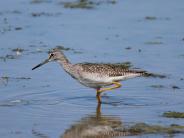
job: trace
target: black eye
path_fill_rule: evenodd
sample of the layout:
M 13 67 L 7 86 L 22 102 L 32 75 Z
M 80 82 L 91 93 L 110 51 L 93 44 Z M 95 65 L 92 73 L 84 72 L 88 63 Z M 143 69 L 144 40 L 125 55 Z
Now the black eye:
M 55 55 L 53 54 L 52 52 L 50 55 L 51 57 Z

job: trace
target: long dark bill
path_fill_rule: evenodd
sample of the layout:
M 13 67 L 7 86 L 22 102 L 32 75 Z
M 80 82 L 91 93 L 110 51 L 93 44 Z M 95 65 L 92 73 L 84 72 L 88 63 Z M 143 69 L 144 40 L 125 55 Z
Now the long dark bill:
M 42 62 L 31 69 L 33 70 L 49 62 L 49 59 L 46 59 L 46 60 Z

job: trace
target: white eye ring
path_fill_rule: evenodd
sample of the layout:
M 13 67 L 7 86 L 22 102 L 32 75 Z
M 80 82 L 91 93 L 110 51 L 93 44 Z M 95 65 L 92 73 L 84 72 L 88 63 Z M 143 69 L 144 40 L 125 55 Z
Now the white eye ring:
M 54 56 L 53 52 L 52 54 L 51 52 L 50 57 Z

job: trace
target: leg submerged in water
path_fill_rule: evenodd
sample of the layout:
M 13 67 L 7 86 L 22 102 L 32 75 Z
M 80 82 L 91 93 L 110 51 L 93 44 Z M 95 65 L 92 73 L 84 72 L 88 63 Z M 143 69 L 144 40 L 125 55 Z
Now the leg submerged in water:
M 96 96 L 99 104 L 100 102 L 101 104 L 101 98 L 100 94 L 103 92 L 110 90 L 112 90 L 118 88 L 122 86 L 119 82 L 112 82 L 113 85 L 114 83 L 114 87 L 105 88 L 101 89 L 99 88 L 98 87 Z

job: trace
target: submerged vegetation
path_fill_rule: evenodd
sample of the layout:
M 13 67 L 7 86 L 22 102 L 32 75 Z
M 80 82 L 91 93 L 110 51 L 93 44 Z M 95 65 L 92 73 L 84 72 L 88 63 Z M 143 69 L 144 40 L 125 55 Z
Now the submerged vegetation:
M 47 3 L 51 1 L 49 0 L 31 0 L 31 3 L 34 4 Z
M 110 138 L 122 136 L 139 136 L 147 134 L 155 134 L 168 135 L 172 135 L 180 133 L 184 133 L 184 126 L 176 124 L 172 124 L 167 126 L 155 124 L 156 125 L 148 124 L 143 122 L 131 124 L 124 124 L 120 118 L 112 116 L 103 116 L 101 113 L 101 109 L 99 105 L 98 104 L 96 112 L 96 115 L 91 115 L 81 119 L 80 121 L 74 124 L 68 129 L 65 132 L 61 137 L 64 138 L 72 137 L 77 136 L 75 137 L 80 137 L 93 138 L 91 137 L 100 138 L 106 138 L 106 137 Z
M 131 127 L 130 127 L 128 131 L 133 135 L 148 134 L 164 134 L 162 133 L 168 134 L 183 133 L 184 133 L 184 126 L 181 126 L 176 124 L 172 124 L 169 126 L 153 125 L 149 125 L 145 123 L 138 123 L 136 124 Z
M 75 54 L 82 54 L 83 52 L 76 50 L 72 48 L 67 47 L 60 45 L 59 45 L 54 48 L 56 48 L 63 51 L 71 51 Z M 51 49 L 50 49 L 48 53 L 51 53 L 49 52 L 53 50 Z
M 160 84 L 156 85 L 151 85 L 150 87 L 155 88 L 162 89 L 160 88 L 165 88 L 165 86 Z
M 0 79 L 0 84 L 2 84 L 6 86 L 10 80 L 14 80 L 18 81 L 23 80 L 29 80 L 32 78 L 28 77 L 13 77 L 5 76 L 1 76 Z
M 156 20 L 158 18 L 154 16 L 146 16 L 145 19 L 148 20 Z
M 58 49 L 66 51 L 73 50 L 75 50 L 67 47 L 61 46 L 63 45 L 59 45 L 55 47 Z
M 64 7 L 67 8 L 76 8 L 89 9 L 93 8 L 94 4 L 92 1 L 86 0 L 78 0 L 80 1 L 72 2 L 64 2 Z
M 76 0 L 78 1 L 68 2 L 61 2 L 61 4 L 63 4 L 65 8 L 74 8 L 87 9 L 91 9 L 98 5 L 103 4 L 101 3 L 106 3 L 115 4 L 116 2 L 116 0 L 100 0 L 102 1 L 98 0 L 97 1 L 91 0 Z
M 146 72 L 144 76 L 147 77 L 159 78 L 163 79 L 168 77 L 166 75 L 153 73 Z
M 45 12 L 32 12 L 31 15 L 33 17 L 39 17 L 43 16 L 48 17 L 52 17 L 55 16 L 53 17 L 58 16 L 62 14 L 59 12 L 55 13 Z
M 118 65 L 122 67 L 123 68 L 128 69 L 133 66 L 131 62 L 125 62 L 121 63 L 115 63 Z
M 170 89 L 170 88 L 174 90 L 180 89 L 180 87 L 175 85 L 166 86 L 159 84 L 153 84 L 155 85 L 151 85 L 150 87 L 158 89 L 161 89 L 165 88 Z
M 181 126 L 176 124 L 172 124 L 168 126 L 156 125 L 151 125 L 144 123 L 137 123 L 131 126 L 124 126 L 121 121 L 113 118 L 112 119 L 106 118 L 87 118 L 90 120 L 83 120 L 79 123 L 73 125 L 71 128 L 67 129 L 62 137 L 71 137 L 73 136 L 84 137 L 82 136 L 92 138 L 92 137 L 99 138 L 111 137 L 124 136 L 136 136 L 148 134 L 166 134 L 168 135 L 180 133 L 184 133 L 184 126 Z M 91 125 L 90 123 L 91 121 Z
M 160 45 L 164 43 L 160 41 L 147 41 L 149 42 L 145 42 L 145 44 L 150 45 Z
M 172 89 L 179 89 L 181 88 L 175 85 L 174 86 L 173 84 Z
M 8 54 L 4 56 L 1 56 L 0 59 L 4 61 L 4 62 L 8 59 L 16 59 L 16 55 L 12 55 Z
M 18 80 L 30 80 L 32 78 L 28 77 L 12 77 L 6 76 L 2 76 L 1 78 L 0 76 L 0 80 L 7 80 L 11 79 Z
M 169 112 L 164 112 L 163 115 L 164 117 L 171 118 L 184 118 L 184 112 L 179 112 L 171 111 L 167 111 Z

